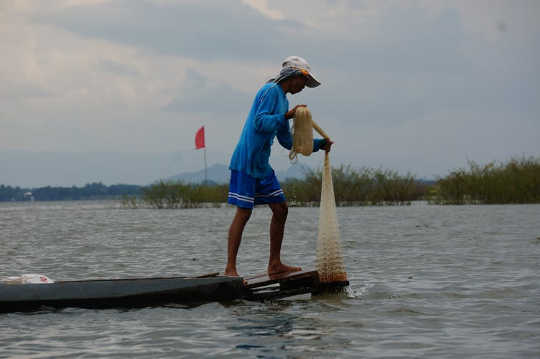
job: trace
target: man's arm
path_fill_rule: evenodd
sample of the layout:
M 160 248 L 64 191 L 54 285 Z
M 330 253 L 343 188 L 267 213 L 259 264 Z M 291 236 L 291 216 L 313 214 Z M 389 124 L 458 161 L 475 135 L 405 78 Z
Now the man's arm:
M 279 129 L 281 124 L 286 121 L 286 113 L 275 113 L 278 101 L 276 90 L 269 87 L 262 96 L 258 105 L 257 108 L 254 121 L 255 131 L 266 133 L 273 132 Z
M 289 124 L 288 120 L 285 120 L 282 124 L 277 133 L 277 138 L 280 145 L 288 150 L 291 150 L 293 141 L 292 135 L 290 131 Z
M 317 152 L 318 151 L 325 146 L 327 141 L 324 139 L 314 139 L 313 142 L 313 152 Z

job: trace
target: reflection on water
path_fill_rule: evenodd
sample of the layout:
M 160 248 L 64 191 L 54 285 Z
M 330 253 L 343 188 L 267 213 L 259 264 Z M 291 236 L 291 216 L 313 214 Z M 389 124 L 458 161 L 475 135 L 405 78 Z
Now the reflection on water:
M 538 281 L 540 246 L 540 206 L 437 206 L 416 205 L 408 207 L 379 207 L 337 208 L 346 267 L 351 286 L 343 295 L 305 296 L 264 303 L 237 301 L 189 306 L 176 305 L 126 310 L 89 310 L 72 308 L 0 315 L 0 356 L 15 357 L 195 357 L 340 357 L 447 357 L 531 358 L 539 353 L 540 319 L 540 285 Z M 233 209 L 151 210 L 124 210 L 113 202 L 0 203 L 0 276 L 41 273 L 56 280 L 191 275 L 220 271 L 224 268 L 228 225 L 234 213 Z M 310 269 L 315 267 L 315 249 L 318 208 L 290 208 L 283 251 L 284 261 Z M 258 273 L 266 268 L 270 211 L 257 207 L 248 225 L 239 255 L 239 271 L 244 274 Z

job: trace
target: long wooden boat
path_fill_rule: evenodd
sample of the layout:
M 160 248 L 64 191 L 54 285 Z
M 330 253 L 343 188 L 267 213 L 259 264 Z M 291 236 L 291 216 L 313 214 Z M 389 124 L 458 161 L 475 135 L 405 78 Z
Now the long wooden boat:
M 191 303 L 215 301 L 224 301 L 244 297 L 248 294 L 242 278 L 215 276 L 202 278 L 177 277 L 169 278 L 117 279 L 70 281 L 58 282 L 46 284 L 0 284 L 0 312 L 30 311 L 45 307 L 54 308 L 73 307 L 94 308 L 137 307 L 157 305 L 171 303 Z
M 124 308 L 163 305 L 175 303 L 188 304 L 198 304 L 215 301 L 227 301 L 237 299 L 255 300 L 259 301 L 277 299 L 310 293 L 319 293 L 325 286 L 319 282 L 318 271 L 303 271 L 272 275 L 262 274 L 244 278 L 221 276 L 217 273 L 196 277 L 151 278 L 133 279 L 113 279 L 66 281 L 44 284 L 0 284 L 0 313 L 30 311 L 46 308 L 80 307 L 85 308 Z M 343 288 L 349 282 L 340 284 Z

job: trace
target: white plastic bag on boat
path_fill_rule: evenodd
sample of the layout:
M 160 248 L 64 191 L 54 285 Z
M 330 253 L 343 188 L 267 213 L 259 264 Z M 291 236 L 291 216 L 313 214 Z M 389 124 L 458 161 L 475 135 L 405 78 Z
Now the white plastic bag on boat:
M 24 274 L 20 276 L 15 276 L 5 277 L 0 280 L 3 284 L 45 284 L 54 283 L 54 281 L 46 276 L 41 274 Z

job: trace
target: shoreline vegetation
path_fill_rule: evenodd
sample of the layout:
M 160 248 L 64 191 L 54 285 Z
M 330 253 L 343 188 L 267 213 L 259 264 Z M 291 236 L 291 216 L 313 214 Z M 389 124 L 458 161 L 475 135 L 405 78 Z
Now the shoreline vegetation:
M 342 166 L 331 169 L 337 206 L 396 205 L 409 205 L 414 201 L 422 200 L 436 205 L 498 204 L 540 203 L 540 158 L 523 157 L 511 159 L 505 163 L 492 162 L 482 166 L 469 160 L 467 168 L 460 168 L 435 181 L 423 181 L 408 173 L 404 175 L 392 170 L 365 168 L 355 169 L 350 166 Z M 217 184 L 213 183 L 199 184 L 161 181 L 148 186 L 124 185 L 105 186 L 101 183 L 88 184 L 83 187 L 45 187 L 30 189 L 0 185 L 0 201 L 15 201 L 34 200 L 38 201 L 120 199 L 124 208 L 155 208 L 159 209 L 221 207 L 227 202 L 228 184 Z M 289 179 L 281 183 L 290 206 L 319 206 L 321 186 L 322 169 L 307 170 L 303 179 Z
M 438 180 L 433 190 L 433 194 L 428 199 L 431 203 L 440 204 L 511 204 L 540 203 L 540 158 L 528 157 L 514 158 L 504 163 L 491 162 L 482 166 L 472 161 L 468 161 L 469 169 L 459 169 Z
M 389 170 L 372 169 L 364 168 L 358 171 L 347 165 L 331 169 L 337 206 L 366 205 L 408 205 L 413 201 L 422 199 L 427 192 L 428 184 L 415 179 L 411 174 L 400 175 L 396 172 Z M 142 197 L 138 200 L 132 197 L 123 199 L 124 207 L 135 208 L 140 204 L 154 208 L 193 208 L 209 206 L 219 207 L 226 202 L 229 188 L 228 184 L 213 185 L 195 184 L 186 184 L 179 182 L 161 182 L 142 189 Z M 290 206 L 303 207 L 318 206 L 320 201 L 322 177 L 322 170 L 308 170 L 303 179 L 289 179 L 280 183 Z

